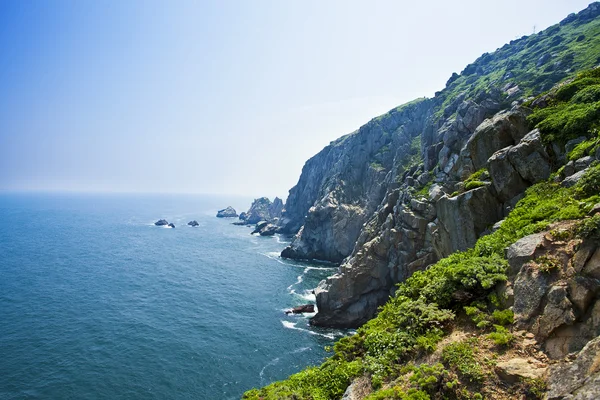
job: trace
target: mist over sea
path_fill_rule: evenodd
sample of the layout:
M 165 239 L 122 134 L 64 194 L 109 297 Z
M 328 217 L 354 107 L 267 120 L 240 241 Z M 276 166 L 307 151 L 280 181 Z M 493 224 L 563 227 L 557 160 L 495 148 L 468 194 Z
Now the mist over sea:
M 245 390 L 284 378 L 306 366 L 320 363 L 326 355 L 324 348 L 343 332 L 307 327 L 307 316 L 285 316 L 283 309 L 315 300 L 309 291 L 322 279 L 336 270 L 326 265 L 301 263 L 280 259 L 278 255 L 289 238 L 252 236 L 250 228 L 231 225 L 232 220 L 215 218 L 216 210 L 232 204 L 239 212 L 249 207 L 251 199 L 180 195 L 0 194 L 0 399 L 238 399 Z M 176 225 L 175 229 L 156 227 L 152 223 L 162 217 Z M 194 218 L 201 225 L 195 229 L 185 225 Z

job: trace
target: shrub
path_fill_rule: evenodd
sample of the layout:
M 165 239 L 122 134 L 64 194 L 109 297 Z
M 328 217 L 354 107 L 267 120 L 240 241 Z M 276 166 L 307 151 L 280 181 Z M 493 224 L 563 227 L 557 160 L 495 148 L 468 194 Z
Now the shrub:
M 442 356 L 443 361 L 448 364 L 448 366 L 455 369 L 464 377 L 471 382 L 481 382 L 484 378 L 484 373 L 482 368 L 476 361 L 474 355 L 474 343 L 471 341 L 462 341 L 464 342 L 452 343 L 443 349 Z
M 508 346 L 514 341 L 514 337 L 507 328 L 499 325 L 495 325 L 495 331 L 487 335 L 488 338 L 494 341 L 495 344 L 499 346 Z
M 508 309 L 504 310 L 495 310 L 492 314 L 493 319 L 500 325 L 509 325 L 513 324 L 514 320 L 514 314 L 512 310 Z

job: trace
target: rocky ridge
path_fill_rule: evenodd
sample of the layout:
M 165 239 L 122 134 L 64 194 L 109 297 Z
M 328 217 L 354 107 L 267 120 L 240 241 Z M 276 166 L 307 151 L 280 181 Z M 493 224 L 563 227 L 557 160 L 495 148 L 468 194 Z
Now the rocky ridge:
M 371 121 L 356 131 L 333 142 L 305 164 L 298 184 L 291 189 L 280 221 L 278 232 L 296 234 L 294 241 L 280 254 L 286 258 L 323 260 L 341 264 L 339 272 L 321 283 L 316 291 L 319 312 L 311 322 L 316 325 L 356 327 L 370 319 L 393 292 L 396 285 L 414 272 L 455 251 L 467 249 L 515 206 L 527 187 L 547 178 L 568 152 L 556 146 L 547 146 L 528 121 L 530 107 L 521 106 L 527 100 L 526 93 L 537 93 L 548 89 L 574 69 L 594 65 L 582 63 L 576 66 L 572 61 L 557 62 L 551 69 L 538 67 L 536 59 L 531 61 L 533 70 L 540 75 L 540 82 L 524 82 L 517 74 L 512 60 L 534 48 L 542 54 L 549 53 L 557 41 L 564 44 L 567 30 L 572 29 L 572 41 L 576 42 L 591 21 L 597 24 L 597 3 L 593 3 L 589 8 L 536 35 L 519 39 L 491 54 L 486 54 L 449 80 L 445 89 L 431 99 L 421 99 L 395 109 Z M 499 67 L 507 71 L 497 81 L 490 81 L 489 74 L 496 74 Z

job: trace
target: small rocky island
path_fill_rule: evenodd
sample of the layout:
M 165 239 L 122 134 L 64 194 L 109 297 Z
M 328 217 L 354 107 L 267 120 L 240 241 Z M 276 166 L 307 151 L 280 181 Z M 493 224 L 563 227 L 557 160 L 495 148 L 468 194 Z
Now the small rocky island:
M 193 220 L 189 222 L 188 221 L 187 225 L 193 227 L 198 227 L 199 225 L 199 223 L 195 220 Z
M 238 215 L 236 211 L 233 207 L 229 206 L 226 208 L 218 211 L 217 215 L 215 215 L 219 218 L 233 218 L 238 217 Z
M 284 206 L 283 201 L 276 196 L 272 203 L 268 197 L 262 197 L 261 198 L 255 199 L 247 212 L 242 212 L 239 217 L 239 221 L 233 223 L 236 225 L 255 225 L 255 229 L 250 234 L 258 234 L 262 236 L 273 236 L 279 230 L 278 222 L 282 214 Z
M 160 219 L 153 224 L 156 226 L 167 226 L 171 228 L 175 228 L 175 226 L 173 223 L 169 223 L 167 220 L 163 219 Z

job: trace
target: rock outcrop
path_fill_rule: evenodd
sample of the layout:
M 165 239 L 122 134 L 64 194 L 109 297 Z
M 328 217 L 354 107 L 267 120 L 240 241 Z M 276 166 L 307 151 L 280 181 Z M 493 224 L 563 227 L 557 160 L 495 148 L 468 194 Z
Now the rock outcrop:
M 551 366 L 548 375 L 548 387 L 547 400 L 567 399 L 578 400 L 588 400 L 597 399 L 600 393 L 600 337 L 597 337 L 586 344 L 572 361 L 566 360 Z
M 337 273 L 320 283 L 316 291 L 318 313 L 310 323 L 331 326 L 357 326 L 370 319 L 394 291 L 395 285 L 413 273 L 454 252 L 472 247 L 480 236 L 490 233 L 524 195 L 524 191 L 533 184 L 548 179 L 579 141 L 563 145 L 543 143 L 539 132 L 528 121 L 532 107 L 545 107 L 552 103 L 551 95 L 533 99 L 518 96 L 546 91 L 573 71 L 572 59 L 555 60 L 552 47 L 564 40 L 559 30 L 588 22 L 595 17 L 596 4 L 566 22 L 563 28 L 555 26 L 543 35 L 552 36 L 529 62 L 533 66 L 541 60 L 543 70 L 553 71 L 535 83 L 517 80 L 513 56 L 524 52 L 547 37 L 540 34 L 532 38 L 521 37 L 491 54 L 485 54 L 449 80 L 445 88 L 432 99 L 422 99 L 399 107 L 370 121 L 356 131 L 332 142 L 305 164 L 298 182 L 290 191 L 278 225 L 278 233 L 296 234 L 291 244 L 282 251 L 282 257 L 311 260 L 323 260 L 341 265 Z M 572 162 L 564 171 L 564 185 L 573 185 L 593 160 L 592 154 Z M 502 68 L 507 72 L 498 79 L 498 68 Z
M 163 219 L 161 219 L 157 221 L 153 224 L 156 226 L 165 226 L 169 224 L 167 220 Z
M 600 302 L 598 298 L 600 291 L 600 242 L 590 239 L 583 241 L 579 239 L 567 240 L 561 239 L 561 232 L 567 232 L 573 224 L 567 221 L 555 224 L 550 230 L 522 238 L 508 249 L 507 256 L 511 269 L 511 274 L 516 275 L 513 280 L 515 324 L 517 328 L 528 330 L 536 335 L 537 340 L 544 345 L 544 350 L 549 357 L 559 359 L 572 352 L 580 350 L 587 342 L 600 334 Z
M 279 224 L 281 233 L 297 233 L 292 244 L 281 253 L 285 257 L 303 259 L 316 259 L 334 262 L 340 262 L 351 253 L 364 223 L 370 218 L 384 197 L 388 186 L 397 184 L 397 172 L 405 173 L 404 169 L 415 167 L 411 174 L 415 172 L 417 165 L 411 165 L 411 157 L 417 157 L 420 151 L 419 136 L 431 111 L 431 102 L 424 99 L 397 108 L 371 121 L 356 131 L 333 142 L 305 164 L 298 184 L 291 189 Z
M 187 223 L 188 226 L 194 227 L 198 227 L 199 225 L 199 224 L 196 220 L 192 220 Z
M 217 215 L 215 215 L 219 218 L 234 218 L 238 217 L 238 215 L 236 211 L 233 207 L 229 206 L 226 208 L 218 211 Z

